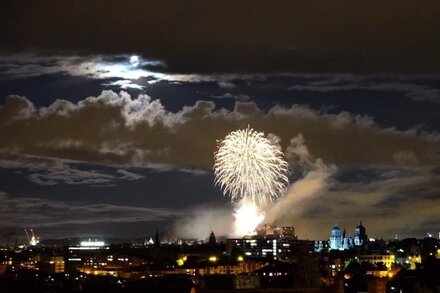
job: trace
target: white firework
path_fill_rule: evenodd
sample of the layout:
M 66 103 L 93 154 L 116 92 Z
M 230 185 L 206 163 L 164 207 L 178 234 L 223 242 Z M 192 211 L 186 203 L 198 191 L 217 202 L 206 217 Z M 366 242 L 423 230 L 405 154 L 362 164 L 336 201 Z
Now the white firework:
M 249 127 L 247 129 L 239 130 L 229 133 L 223 140 L 218 143 L 218 149 L 214 155 L 215 162 L 214 166 L 215 184 L 220 186 L 225 196 L 230 196 L 232 201 L 236 201 L 242 198 L 249 199 L 260 206 L 264 206 L 269 202 L 274 200 L 280 196 L 285 192 L 288 181 L 288 164 L 285 160 L 282 152 L 277 140 L 266 138 L 262 132 L 258 132 Z

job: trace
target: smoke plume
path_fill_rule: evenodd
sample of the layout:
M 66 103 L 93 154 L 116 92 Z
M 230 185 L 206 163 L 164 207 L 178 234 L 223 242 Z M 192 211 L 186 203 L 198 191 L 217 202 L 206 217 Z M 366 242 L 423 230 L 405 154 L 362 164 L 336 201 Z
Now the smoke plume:
M 322 159 L 313 157 L 306 146 L 304 136 L 300 133 L 291 139 L 289 145 L 286 149 L 285 155 L 291 167 L 292 174 L 300 178 L 289 185 L 285 196 L 279 199 L 275 202 L 260 210 L 265 216 L 264 223 L 268 224 L 287 225 L 294 225 L 300 216 L 303 209 L 302 205 L 306 202 L 312 200 L 317 196 L 321 194 L 329 187 L 331 175 L 337 170 L 336 166 L 325 164 Z M 245 235 L 237 235 L 236 218 L 234 215 L 240 207 L 240 203 L 238 203 L 231 208 L 207 207 L 200 207 L 194 210 L 189 217 L 183 218 L 180 222 L 175 224 L 175 235 L 178 237 L 200 239 L 206 239 L 212 229 L 218 236 L 230 236 L 239 237 Z
M 290 144 L 286 149 L 285 155 L 291 167 L 292 174 L 300 173 L 302 177 L 290 184 L 284 197 L 280 198 L 276 203 L 266 209 L 266 217 L 265 221 L 269 224 L 290 225 L 294 225 L 297 220 L 301 215 L 303 203 L 312 200 L 317 196 L 325 191 L 329 187 L 330 181 L 330 177 L 335 173 L 337 169 L 335 165 L 327 165 L 322 159 L 313 157 L 306 146 L 304 136 L 300 133 L 290 140 Z

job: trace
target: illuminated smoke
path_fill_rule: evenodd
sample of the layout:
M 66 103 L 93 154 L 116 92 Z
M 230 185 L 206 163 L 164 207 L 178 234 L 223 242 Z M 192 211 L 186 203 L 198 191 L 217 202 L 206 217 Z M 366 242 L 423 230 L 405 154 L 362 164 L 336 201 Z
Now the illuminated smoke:
M 296 137 L 292 138 L 289 145 L 286 149 L 286 157 L 291 165 L 298 169 L 302 170 L 303 176 L 294 182 L 289 186 L 285 195 L 272 206 L 265 210 L 266 221 L 272 223 L 276 223 L 280 225 L 291 225 L 294 223 L 306 230 L 305 226 L 310 225 L 302 214 L 310 202 L 314 201 L 319 196 L 326 192 L 331 184 L 331 178 L 337 170 L 336 165 L 325 163 L 322 159 L 314 157 L 309 151 L 304 138 L 300 132 Z
M 235 219 L 234 236 L 250 235 L 254 233 L 256 227 L 263 221 L 265 216 L 254 203 L 244 199 L 239 204 L 237 208 L 235 209 L 234 214 Z

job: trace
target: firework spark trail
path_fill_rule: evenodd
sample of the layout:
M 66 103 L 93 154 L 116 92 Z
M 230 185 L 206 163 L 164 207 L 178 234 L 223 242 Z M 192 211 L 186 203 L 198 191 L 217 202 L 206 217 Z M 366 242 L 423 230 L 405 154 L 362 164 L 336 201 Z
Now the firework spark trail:
M 227 135 L 224 140 L 220 141 L 218 145 L 218 150 L 214 153 L 215 162 L 214 166 L 215 184 L 220 186 L 225 196 L 229 195 L 232 201 L 236 201 L 242 198 L 249 199 L 254 203 L 260 206 L 264 206 L 269 202 L 274 200 L 283 194 L 288 183 L 288 165 L 284 158 L 280 147 L 277 141 L 266 138 L 262 132 L 258 132 L 249 127 L 247 129 L 234 131 Z

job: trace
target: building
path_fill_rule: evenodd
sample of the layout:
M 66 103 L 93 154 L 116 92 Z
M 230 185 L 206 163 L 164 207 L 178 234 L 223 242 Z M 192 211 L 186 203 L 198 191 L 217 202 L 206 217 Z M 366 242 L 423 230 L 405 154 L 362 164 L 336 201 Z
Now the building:
M 215 235 L 213 231 L 212 231 L 210 235 L 208 240 L 208 244 L 211 246 L 215 246 L 217 243 Z
M 255 258 L 266 257 L 272 257 L 282 259 L 286 259 L 290 255 L 297 251 L 306 252 L 314 252 L 314 241 L 300 240 L 290 238 L 286 238 L 270 236 L 263 236 L 255 235 L 237 239 L 227 239 L 226 246 L 226 253 L 231 254 L 234 249 L 238 249 L 240 251 L 247 257 Z
M 65 261 L 66 265 L 66 271 L 70 272 L 75 271 L 79 271 L 84 262 L 91 257 L 92 257 L 109 249 L 109 246 L 102 241 L 93 241 L 87 240 L 89 241 L 83 241 L 78 245 L 72 245 L 67 248 L 67 256 Z
M 265 225 L 267 224 L 257 227 L 255 231 L 257 235 L 262 236 L 274 236 L 280 238 L 289 238 L 293 239 L 294 238 L 296 239 L 295 231 L 294 227 L 289 226 L 279 227 L 272 225 Z
M 236 275 L 250 273 L 262 268 L 267 265 L 265 262 L 260 262 L 249 260 L 239 262 L 231 263 L 225 263 L 211 262 L 205 266 L 201 266 L 196 269 L 196 273 L 200 276 L 207 275 Z
M 256 235 L 248 236 L 243 238 L 231 239 L 227 239 L 226 244 L 226 253 L 231 254 L 234 249 L 238 249 L 240 251 L 247 257 L 265 257 L 272 256 L 275 258 L 292 253 L 295 247 L 299 249 L 310 249 L 309 241 L 301 240 L 297 240 L 294 227 L 290 226 L 284 226 L 280 227 L 273 225 L 269 225 L 265 224 L 260 226 L 255 229 Z M 313 243 L 310 248 L 313 252 Z M 307 245 L 303 244 L 307 241 Z
M 367 255 L 361 255 L 357 256 L 357 260 L 359 263 L 366 262 L 376 266 L 379 265 L 383 265 L 389 270 L 391 270 L 392 266 L 395 262 L 395 257 L 394 255 L 384 254 L 371 254 Z
M 41 270 L 46 273 L 50 274 L 57 273 L 63 273 L 65 270 L 65 262 L 63 257 L 61 256 L 53 256 L 49 257 L 46 257 L 41 259 Z
M 238 248 L 245 256 L 250 257 L 266 257 L 270 255 L 276 257 L 278 253 L 287 249 L 290 249 L 290 244 L 286 243 L 280 243 L 278 238 L 268 238 L 261 236 L 251 236 L 243 238 L 235 239 L 227 239 L 226 245 L 226 249 L 229 254 L 231 254 L 234 248 Z
M 316 240 L 314 244 L 314 251 L 317 252 L 328 252 L 329 248 L 329 241 L 323 240 Z
M 335 224 L 331 231 L 331 234 L 329 239 L 329 243 L 330 249 L 335 250 L 342 250 L 343 244 L 343 240 L 340 229 L 338 225 L 339 224 Z
M 355 230 L 354 243 L 355 246 L 362 246 L 366 244 L 367 242 L 366 228 L 362 225 L 362 221 L 360 221 L 360 223 L 356 228 Z
M 339 224 L 335 224 L 331 231 L 331 234 L 329 240 L 329 246 L 331 250 L 347 250 L 356 247 L 362 247 L 366 245 L 367 241 L 366 228 L 362 225 L 362 221 L 355 229 L 355 236 L 353 237 L 346 233 L 345 228 L 342 233 L 338 225 Z
M 395 256 L 388 254 L 369 254 L 367 255 L 359 255 L 355 258 L 360 264 L 367 263 L 371 265 L 370 270 L 367 270 L 367 275 L 373 275 L 377 277 L 387 277 L 395 262 Z
M 149 264 L 140 257 L 125 255 L 113 254 L 111 255 L 97 255 L 86 257 L 83 260 L 79 271 L 86 274 L 90 274 L 104 276 L 118 276 L 125 271 L 130 271 L 130 268 L 137 268 Z

